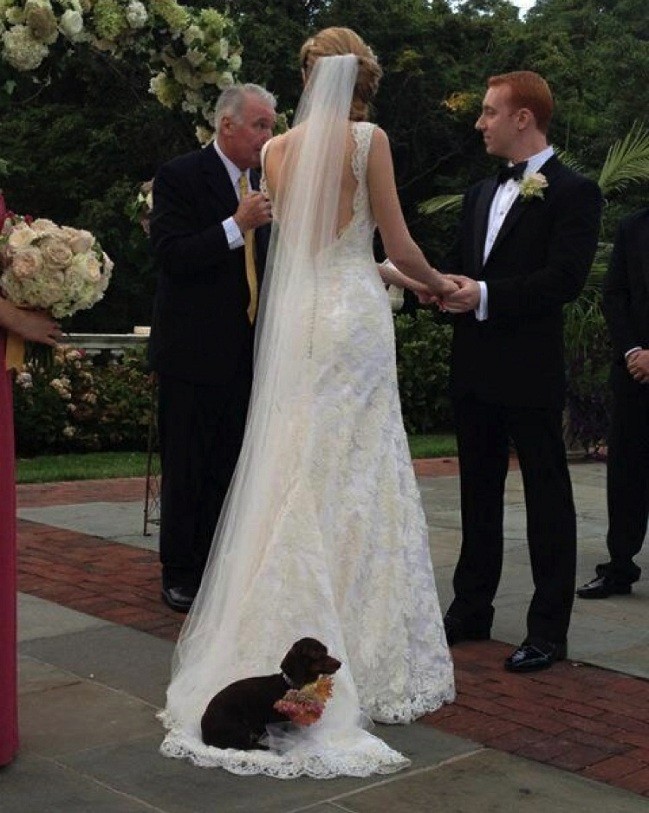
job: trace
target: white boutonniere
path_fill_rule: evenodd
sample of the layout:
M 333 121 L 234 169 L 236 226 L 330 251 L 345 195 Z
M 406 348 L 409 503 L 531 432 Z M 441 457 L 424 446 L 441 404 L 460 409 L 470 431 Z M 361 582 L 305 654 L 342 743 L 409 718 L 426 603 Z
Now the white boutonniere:
M 538 173 L 532 173 L 521 180 L 519 184 L 519 194 L 524 201 L 529 201 L 535 198 L 543 199 L 544 195 L 544 189 L 548 187 L 548 182 L 544 174 Z

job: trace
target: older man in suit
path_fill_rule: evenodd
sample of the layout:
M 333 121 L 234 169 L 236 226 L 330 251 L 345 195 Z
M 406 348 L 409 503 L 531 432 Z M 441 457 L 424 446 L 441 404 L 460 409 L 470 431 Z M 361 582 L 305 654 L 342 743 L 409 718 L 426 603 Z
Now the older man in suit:
M 224 90 L 215 109 L 216 139 L 204 148 L 174 159 L 159 169 L 154 182 L 151 239 L 159 272 L 151 334 L 149 358 L 159 382 L 158 424 L 162 469 L 160 547 L 162 570 L 162 599 L 175 611 L 187 612 L 197 591 L 222 505 L 240 451 L 252 379 L 252 353 L 258 293 L 268 243 L 271 217 L 270 201 L 258 191 L 260 154 L 264 143 L 271 137 L 275 121 L 275 98 L 257 85 L 236 85 Z
M 543 669 L 564 658 L 574 591 L 576 552 L 576 518 L 562 432 L 562 412 L 565 390 L 562 306 L 577 297 L 584 285 L 597 245 L 602 201 L 598 185 L 561 164 L 546 138 L 554 103 L 546 81 L 534 72 L 520 71 L 490 78 L 476 128 L 482 133 L 488 154 L 508 160 L 498 177 L 488 178 L 469 189 L 464 198 L 458 241 L 448 268 L 462 288 L 444 302 L 455 316 L 450 380 L 458 442 L 461 483 L 462 547 L 454 578 L 454 599 L 444 619 L 448 643 L 489 638 L 494 611 L 492 604 L 500 579 L 503 554 L 503 508 L 510 440 L 515 445 L 524 481 L 528 543 L 535 589 L 527 616 L 527 636 L 504 664 L 513 673 Z
M 609 266 L 603 285 L 603 308 L 614 351 L 610 380 L 613 396 L 613 408 L 608 436 L 607 473 L 607 495 L 609 526 L 606 540 L 610 561 L 597 565 L 595 578 L 577 590 L 577 595 L 584 599 L 601 599 L 631 593 L 631 587 L 640 577 L 640 568 L 633 560 L 643 546 L 649 518 L 649 208 L 626 217 L 619 225 Z

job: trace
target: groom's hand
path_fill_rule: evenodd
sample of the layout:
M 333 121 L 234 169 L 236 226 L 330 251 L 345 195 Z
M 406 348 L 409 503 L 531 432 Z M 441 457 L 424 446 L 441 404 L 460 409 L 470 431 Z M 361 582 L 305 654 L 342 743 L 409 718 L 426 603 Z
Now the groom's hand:
M 270 200 L 260 192 L 255 191 L 243 197 L 233 217 L 242 234 L 249 230 L 265 225 L 272 221 L 272 210 Z
M 474 310 L 479 306 L 481 294 L 480 287 L 476 281 L 463 275 L 448 274 L 447 277 L 457 284 L 458 290 L 451 294 L 446 296 L 440 306 L 442 310 L 452 313 L 462 313 Z
M 649 383 L 649 350 L 639 350 L 629 355 L 627 359 L 627 367 L 630 373 L 635 380 L 640 383 Z

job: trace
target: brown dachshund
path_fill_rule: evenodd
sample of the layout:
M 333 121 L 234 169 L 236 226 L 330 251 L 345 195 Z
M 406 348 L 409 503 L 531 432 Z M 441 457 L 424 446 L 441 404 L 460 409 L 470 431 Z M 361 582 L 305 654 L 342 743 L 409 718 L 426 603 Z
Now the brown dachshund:
M 273 708 L 274 704 L 283 697 L 289 689 L 298 689 L 317 680 L 322 675 L 333 675 L 341 665 L 340 661 L 328 655 L 327 647 L 315 639 L 306 637 L 296 641 L 281 662 L 281 673 L 238 680 L 224 688 L 211 699 L 201 720 L 202 738 L 205 744 L 218 747 L 245 750 L 260 748 L 259 740 L 266 732 L 266 726 L 270 723 L 284 723 L 289 721 L 288 717 Z

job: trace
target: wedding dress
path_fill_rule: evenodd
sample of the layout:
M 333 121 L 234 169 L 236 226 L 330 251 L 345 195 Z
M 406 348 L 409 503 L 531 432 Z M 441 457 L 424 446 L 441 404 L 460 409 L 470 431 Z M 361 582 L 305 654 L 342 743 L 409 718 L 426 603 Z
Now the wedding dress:
M 253 394 L 244 446 L 199 593 L 179 639 L 163 721 L 169 730 L 161 749 L 165 756 L 189 758 L 199 766 L 219 766 L 238 774 L 261 773 L 282 778 L 306 775 L 320 778 L 390 772 L 406 766 L 409 761 L 364 728 L 366 719 L 387 723 L 408 723 L 454 699 L 453 667 L 445 639 L 428 545 L 428 532 L 404 431 L 397 385 L 393 323 L 388 295 L 377 271 L 371 248 L 375 226 L 370 207 L 366 172 L 373 125 L 346 121 L 349 104 L 343 97 L 344 130 L 335 150 L 340 151 L 350 131 L 353 138 L 352 171 L 357 182 L 351 222 L 316 248 L 303 244 L 296 257 L 295 240 L 304 235 L 304 223 L 290 236 L 291 225 L 310 205 L 299 197 L 294 214 L 282 204 L 272 271 L 264 283 L 264 306 Z M 320 721 L 293 734 L 271 734 L 271 750 L 239 751 L 205 746 L 200 739 L 200 718 L 211 697 L 228 683 L 243 677 L 278 672 L 280 662 L 294 641 L 306 635 L 320 639 L 344 665 L 334 677 L 334 692 Z M 336 62 L 330 81 L 338 93 L 340 64 Z M 307 134 L 302 145 L 307 167 L 315 158 L 306 149 Z M 309 125 L 326 128 L 327 122 L 317 123 L 312 105 Z M 316 189 L 315 209 L 323 204 L 321 190 Z M 314 228 L 321 223 L 322 210 L 315 214 Z M 313 144 L 321 151 L 322 132 Z M 286 266 L 295 265 L 294 281 Z

